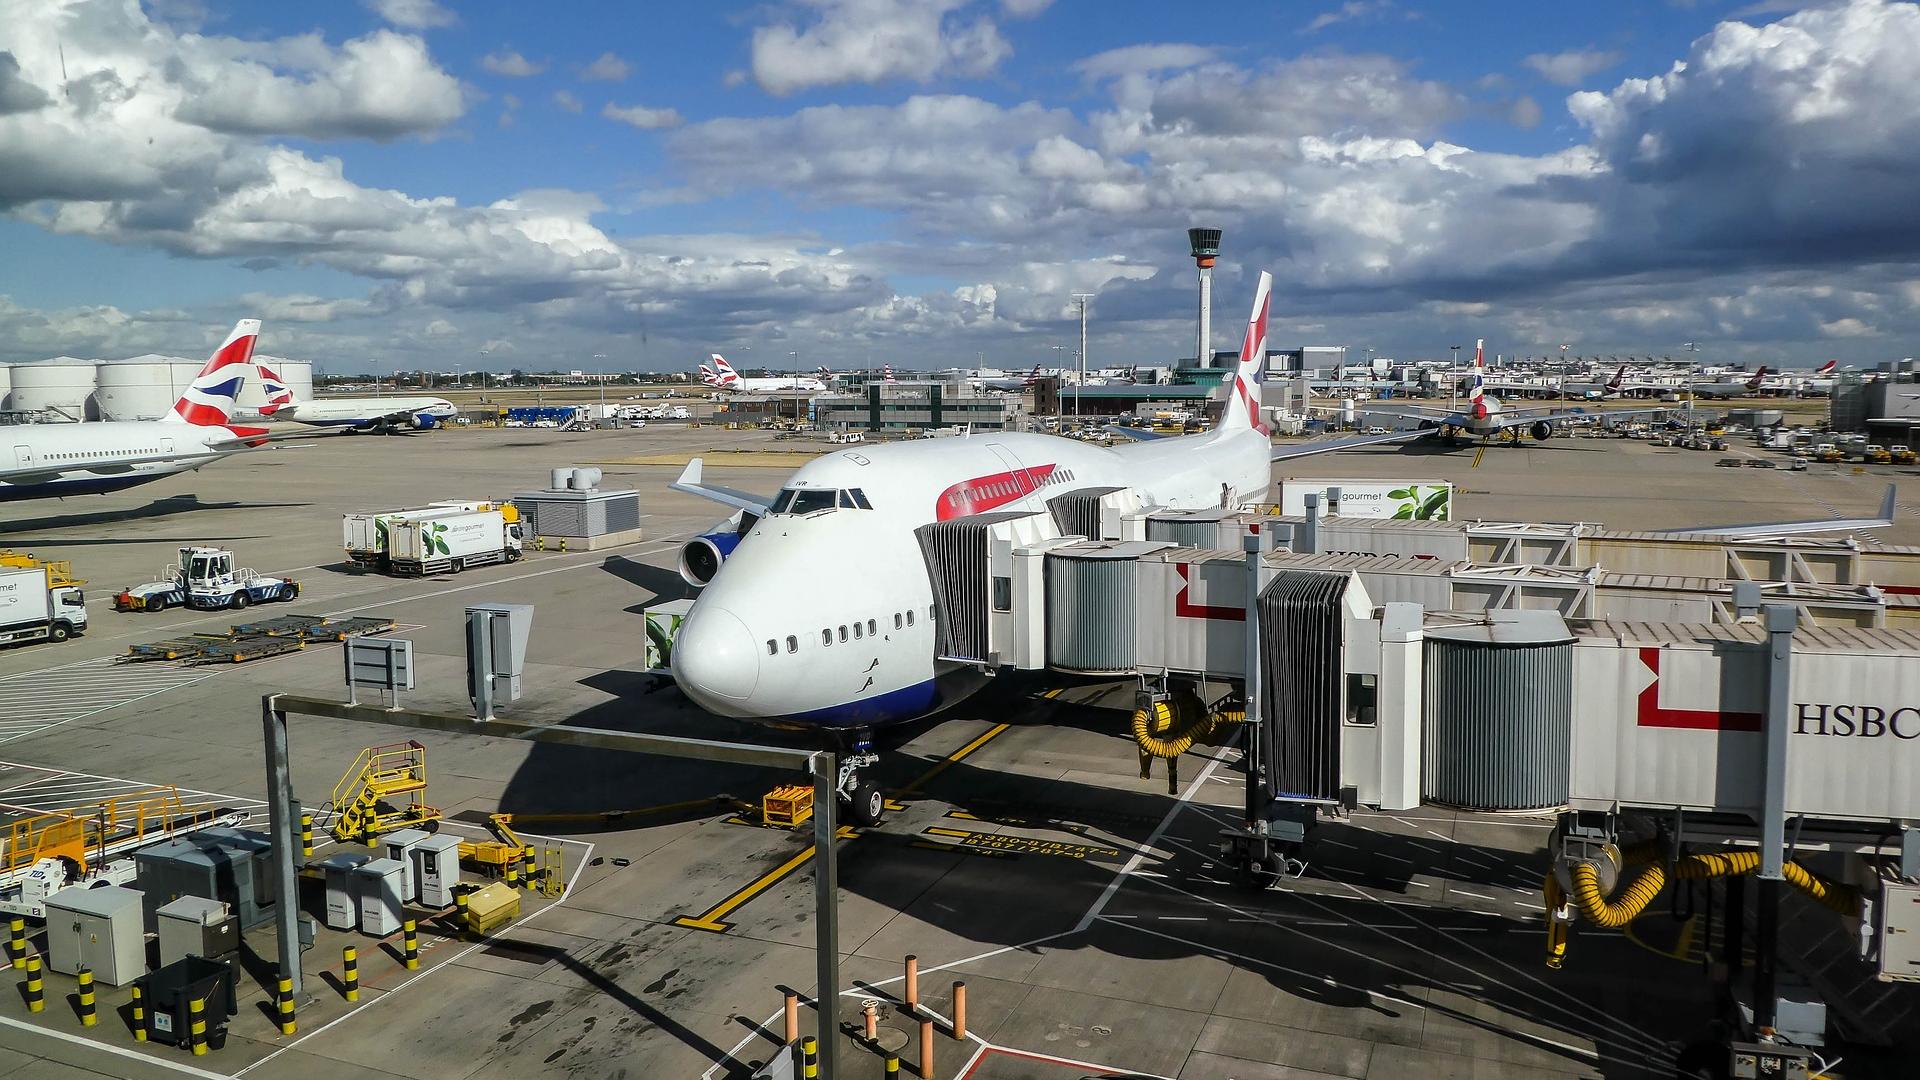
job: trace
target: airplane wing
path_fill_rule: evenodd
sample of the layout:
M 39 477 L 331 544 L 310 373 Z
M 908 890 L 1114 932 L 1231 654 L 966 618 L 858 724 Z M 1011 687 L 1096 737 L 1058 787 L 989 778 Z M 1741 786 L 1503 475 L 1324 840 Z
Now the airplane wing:
M 1732 540 L 1766 540 L 1840 531 L 1851 531 L 1889 527 L 1894 524 L 1897 491 L 1895 485 L 1889 484 L 1883 498 L 1877 517 L 1846 519 L 1819 519 L 1711 527 L 1688 528 L 1661 531 L 1665 533 L 1715 537 Z
M 729 488 L 702 483 L 703 459 L 697 457 L 691 459 L 678 479 L 669 485 L 669 489 L 698 496 L 757 515 L 764 515 L 774 499 Z
M 1136 441 L 1152 441 L 1173 436 L 1166 433 L 1156 432 L 1146 429 L 1121 425 L 1106 425 L 1105 430 L 1111 433 Z
M 1537 422 L 1576 419 L 1597 419 L 1602 421 L 1672 411 L 1671 409 L 1651 408 L 1640 409 L 1598 410 L 1575 409 L 1542 411 L 1544 407 L 1531 410 L 1524 409 L 1501 413 L 1499 429 L 1531 425 Z
M 14 484 L 51 481 L 64 476 L 113 476 L 128 473 L 138 466 L 154 464 L 176 464 L 193 461 L 205 462 L 229 456 L 246 447 L 237 445 L 233 450 L 212 450 L 200 452 L 149 455 L 141 457 L 129 457 L 91 463 L 60 466 L 41 465 L 0 470 L 0 482 Z
M 1370 435 L 1272 447 L 1270 460 L 1284 460 L 1320 454 L 1407 441 L 1429 434 L 1431 429 L 1419 428 L 1407 428 L 1380 435 Z

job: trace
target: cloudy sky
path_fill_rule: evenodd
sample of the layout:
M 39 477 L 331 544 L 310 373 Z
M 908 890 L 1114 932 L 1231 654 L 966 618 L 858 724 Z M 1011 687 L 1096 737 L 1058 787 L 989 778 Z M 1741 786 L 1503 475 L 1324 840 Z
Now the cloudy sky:
M 1216 281 L 1216 327 L 1236 328 L 1259 268 L 1276 275 L 1274 345 L 1335 344 L 1417 358 L 1484 336 L 1491 350 L 1670 353 L 1695 340 L 1708 358 L 1864 362 L 1914 354 L 1920 319 L 1920 6 L 1871 0 L 1829 5 L 1670 0 L 1570 5 L 1363 0 L 1184 4 L 1033 0 L 790 0 L 736 4 L 451 4 L 414 0 L 308 5 L 209 0 L 0 0 L 0 359 L 204 352 L 241 315 L 266 319 L 264 348 L 341 372 L 391 366 L 685 368 L 715 349 L 746 365 L 836 366 L 1052 363 L 1077 332 L 1070 294 L 1093 292 L 1093 363 L 1161 362 L 1191 353 L 1193 276 L 1183 229 L 1212 222 L 1228 232 Z

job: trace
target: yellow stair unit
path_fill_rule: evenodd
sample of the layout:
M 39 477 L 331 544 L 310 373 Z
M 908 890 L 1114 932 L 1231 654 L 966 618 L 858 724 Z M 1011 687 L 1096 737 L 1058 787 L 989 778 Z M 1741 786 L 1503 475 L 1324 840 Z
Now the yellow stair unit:
M 334 790 L 331 805 L 336 814 L 329 830 L 338 841 L 368 843 L 384 833 L 438 821 L 442 815 L 440 809 L 426 804 L 423 797 L 428 783 L 425 747 L 420 742 L 410 741 L 363 749 Z

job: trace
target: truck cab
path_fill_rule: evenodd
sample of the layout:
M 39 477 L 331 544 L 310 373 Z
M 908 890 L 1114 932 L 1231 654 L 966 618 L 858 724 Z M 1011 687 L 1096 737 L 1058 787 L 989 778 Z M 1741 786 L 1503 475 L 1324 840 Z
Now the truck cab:
M 22 643 L 41 640 L 62 641 L 84 632 L 89 622 L 83 589 L 84 581 L 73 576 L 70 562 L 38 560 L 29 555 L 0 551 L 0 644 Z

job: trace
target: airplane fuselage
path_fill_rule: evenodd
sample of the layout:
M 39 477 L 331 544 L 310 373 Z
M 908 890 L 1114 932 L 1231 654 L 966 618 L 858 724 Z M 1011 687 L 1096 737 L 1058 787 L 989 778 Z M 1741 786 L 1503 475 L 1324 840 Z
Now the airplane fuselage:
M 215 459 L 209 449 L 209 441 L 231 441 L 237 433 L 228 427 L 206 427 L 163 421 L 122 421 L 69 424 L 18 425 L 7 428 L 5 449 L 0 451 L 0 461 L 17 470 L 47 468 L 46 478 L 31 477 L 0 482 L 0 502 L 118 491 L 196 469 Z M 182 460 L 147 460 L 177 454 Z
M 764 393 L 785 391 L 824 392 L 827 388 L 820 380 L 809 378 L 780 378 L 760 377 L 752 378 L 736 377 L 732 381 L 721 384 L 716 388 L 733 393 Z
M 990 512 L 1045 512 L 1048 499 L 1082 487 L 1128 487 L 1150 507 L 1185 508 L 1220 506 L 1223 494 L 1236 503 L 1263 497 L 1269 485 L 1270 442 L 1262 432 L 1239 430 L 1105 448 L 1058 436 L 998 434 L 877 446 L 828 454 L 793 473 L 769 512 L 754 525 L 695 602 L 680 630 L 673 656 L 674 677 L 690 698 L 714 714 L 819 727 L 865 729 L 911 719 L 951 704 L 979 685 L 977 672 L 938 660 L 933 589 L 915 530 L 930 523 Z
M 457 414 L 457 408 L 444 398 L 421 396 L 414 397 L 333 398 L 302 401 L 283 406 L 271 414 L 271 420 L 288 420 L 307 425 L 364 428 L 377 426 L 383 421 L 396 415 L 415 416 L 429 416 L 437 420 L 445 420 Z

